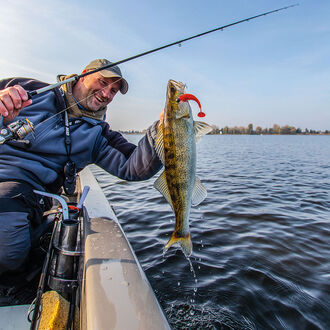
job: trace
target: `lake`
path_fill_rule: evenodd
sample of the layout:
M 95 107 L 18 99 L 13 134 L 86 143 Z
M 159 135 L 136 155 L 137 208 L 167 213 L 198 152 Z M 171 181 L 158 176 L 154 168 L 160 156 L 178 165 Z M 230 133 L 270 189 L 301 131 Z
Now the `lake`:
M 112 176 L 93 165 L 93 171 L 120 221 L 173 329 L 330 329 L 330 149 L 330 136 L 288 136 L 210 135 L 204 137 L 197 145 L 197 174 L 208 191 L 208 195 L 204 202 L 191 210 L 190 222 L 193 250 L 190 260 L 193 268 L 178 247 L 171 247 L 163 257 L 163 246 L 167 243 L 174 228 L 174 214 L 165 200 L 153 186 L 156 177 L 144 182 L 126 182 Z M 136 144 L 142 135 L 126 135 L 128 139 Z

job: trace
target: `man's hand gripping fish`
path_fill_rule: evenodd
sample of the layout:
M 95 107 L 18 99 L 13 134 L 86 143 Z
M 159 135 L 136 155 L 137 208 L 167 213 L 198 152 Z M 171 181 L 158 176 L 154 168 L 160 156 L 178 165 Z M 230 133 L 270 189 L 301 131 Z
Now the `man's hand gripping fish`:
M 175 243 L 179 243 L 185 255 L 189 256 L 192 252 L 192 245 L 189 227 L 189 221 L 190 207 L 200 204 L 205 198 L 207 193 L 205 188 L 196 176 L 196 142 L 204 135 L 212 130 L 211 126 L 205 123 L 193 120 L 192 112 L 188 100 L 195 100 L 200 108 L 200 104 L 197 98 L 190 94 L 185 94 L 183 83 L 170 80 L 167 87 L 167 94 L 166 103 L 163 120 L 160 122 L 156 139 L 156 150 L 165 167 L 164 171 L 159 177 L 154 184 L 155 188 L 163 195 L 171 206 L 175 214 L 176 220 L 175 229 L 169 241 L 165 246 L 165 251 Z M 201 117 L 205 115 L 201 110 L 198 115 Z

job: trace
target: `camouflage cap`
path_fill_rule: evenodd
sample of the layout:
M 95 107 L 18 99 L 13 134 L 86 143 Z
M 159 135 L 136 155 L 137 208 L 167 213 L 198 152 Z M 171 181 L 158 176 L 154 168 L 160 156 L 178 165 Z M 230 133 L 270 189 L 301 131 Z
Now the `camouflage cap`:
M 113 67 L 106 68 L 103 70 L 99 71 L 102 76 L 106 78 L 111 78 L 116 77 L 121 78 L 121 86 L 120 91 L 122 94 L 126 94 L 128 90 L 128 85 L 127 81 L 123 78 L 120 68 L 117 66 L 111 66 Z M 106 59 L 96 59 L 89 63 L 85 68 L 86 71 L 89 71 L 97 69 L 113 63 Z

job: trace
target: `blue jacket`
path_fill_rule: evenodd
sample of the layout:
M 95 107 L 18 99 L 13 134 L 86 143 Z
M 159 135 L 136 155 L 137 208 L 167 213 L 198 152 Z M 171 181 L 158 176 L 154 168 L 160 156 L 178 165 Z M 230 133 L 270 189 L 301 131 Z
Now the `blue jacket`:
M 19 115 L 13 121 L 20 119 L 27 118 L 34 124 L 34 133 L 29 133 L 24 139 L 30 141 L 29 147 L 14 140 L 10 140 L 0 146 L 0 181 L 26 181 L 38 189 L 56 192 L 63 183 L 63 169 L 68 159 L 65 144 L 65 136 L 64 113 L 55 115 L 66 107 L 65 100 L 58 88 L 33 97 L 33 103 L 21 111 Z M 70 118 L 71 156 L 78 170 L 82 170 L 85 166 L 94 163 L 113 175 L 125 180 L 136 181 L 148 179 L 158 172 L 162 165 L 154 149 L 154 140 L 156 133 L 156 122 L 148 129 L 146 135 L 142 138 L 137 146 L 128 142 L 120 133 L 111 130 L 106 122 L 86 117 Z M 14 78 L 0 81 L 0 90 L 13 85 L 18 84 L 28 91 L 37 89 L 48 85 L 36 80 L 21 78 Z

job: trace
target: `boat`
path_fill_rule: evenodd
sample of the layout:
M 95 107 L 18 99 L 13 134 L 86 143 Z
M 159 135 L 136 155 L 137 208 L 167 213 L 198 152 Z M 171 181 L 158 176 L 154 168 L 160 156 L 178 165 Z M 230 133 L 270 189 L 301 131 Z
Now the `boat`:
M 49 212 L 49 216 L 62 212 L 62 219 L 56 218 L 49 240 L 48 250 L 43 265 L 39 282 L 34 301 L 30 304 L 0 307 L 0 329 L 111 329 L 170 329 L 167 319 L 137 258 L 116 216 L 89 167 L 79 173 L 75 198 L 57 197 L 60 205 Z M 83 205 L 79 205 L 80 199 L 84 199 Z

